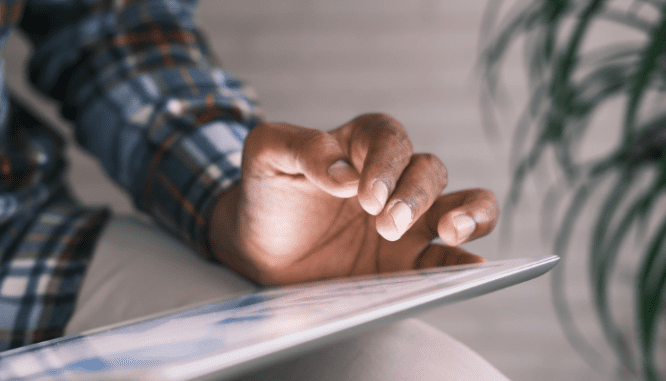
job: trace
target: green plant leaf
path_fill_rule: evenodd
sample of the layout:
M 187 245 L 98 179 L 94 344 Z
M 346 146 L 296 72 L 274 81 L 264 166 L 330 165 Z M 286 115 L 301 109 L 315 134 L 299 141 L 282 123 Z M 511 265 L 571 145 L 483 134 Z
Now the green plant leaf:
M 540 224 L 541 230 L 542 241 L 546 242 L 552 239 L 551 232 L 554 232 L 556 228 L 556 218 L 558 209 L 562 203 L 562 199 L 568 194 L 569 187 L 564 185 L 562 181 L 557 181 L 549 187 L 544 196 L 542 201 L 540 214 L 541 218 Z
M 651 83 L 651 78 L 656 68 L 659 59 L 663 59 L 666 48 L 666 3 L 662 3 L 661 18 L 657 25 L 650 33 L 648 43 L 643 51 L 641 59 L 637 70 L 632 79 L 632 83 L 627 104 L 624 124 L 625 136 L 625 141 L 629 142 L 631 141 L 637 112 L 647 89 Z
M 481 54 L 480 61 L 480 67 L 482 68 L 486 86 L 490 94 L 496 94 L 500 75 L 502 59 L 515 39 L 523 32 L 539 24 L 539 20 L 542 19 L 541 8 L 540 4 L 530 3 L 524 6 L 518 6 L 511 11 L 502 25 L 498 28 L 501 32 L 485 44 L 486 47 Z
M 611 9 L 606 9 L 598 15 L 600 18 L 630 27 L 634 29 L 637 29 L 645 32 L 649 32 L 653 29 L 653 25 L 647 20 L 645 20 L 633 14 L 622 11 Z
M 524 35 L 530 96 L 514 134 L 512 145 L 513 178 L 507 199 L 505 217 L 510 216 L 520 200 L 524 183 L 529 176 L 537 177 L 544 173 L 544 153 L 552 149 L 564 181 L 550 185 L 543 201 L 542 215 L 553 215 L 568 190 L 574 196 L 559 224 L 554 243 L 554 252 L 564 258 L 572 231 L 586 202 L 598 192 L 598 184 L 612 175 L 618 176 L 613 188 L 605 197 L 595 223 L 590 248 L 590 279 L 595 305 L 603 330 L 624 368 L 635 374 L 638 366 L 626 337 L 622 334 L 609 309 L 609 282 L 623 243 L 636 228 L 646 231 L 653 214 L 660 213 L 654 206 L 666 196 L 666 112 L 644 123 L 643 106 L 654 91 L 666 93 L 666 0 L 636 0 L 626 11 L 615 8 L 616 3 L 602 0 L 559 1 L 531 0 L 525 5 L 516 5 L 499 26 L 499 30 L 482 55 L 489 104 L 497 94 L 501 64 L 512 44 Z M 650 237 L 650 250 L 646 251 L 642 270 L 654 281 L 635 286 L 642 298 L 637 303 L 644 374 L 647 379 L 657 379 L 652 357 L 657 312 L 647 310 L 650 301 L 663 301 L 666 283 L 666 254 L 654 248 L 664 246 L 660 233 Z M 624 140 L 611 154 L 582 163 L 577 158 L 580 144 L 600 106 L 616 96 L 627 96 L 625 114 L 616 127 L 624 130 Z M 575 325 L 564 294 L 564 266 L 559 266 L 553 274 L 553 297 L 557 313 L 569 340 L 590 363 L 604 360 L 585 339 Z M 585 52 L 581 43 L 596 20 L 608 21 L 645 33 L 648 42 L 643 44 L 615 43 Z M 646 191 L 638 188 L 636 180 L 642 174 L 651 174 L 656 167 L 660 174 Z M 659 14 L 656 19 L 642 17 L 643 6 Z M 543 227 L 550 226 L 553 217 L 543 216 Z M 493 23 L 485 35 L 492 36 Z
M 654 365 L 654 344 L 657 327 L 657 319 L 664 311 L 664 294 L 666 287 L 666 249 L 664 245 L 666 238 L 666 218 L 664 218 L 657 232 L 652 239 L 649 249 L 639 272 L 638 283 L 637 308 L 639 316 L 641 340 L 642 344 L 644 375 L 647 380 L 658 380 L 658 375 Z
M 583 69 L 590 67 L 595 68 L 630 61 L 632 69 L 640 58 L 642 50 L 642 45 L 635 43 L 619 43 L 606 46 L 591 49 L 580 56 L 580 68 Z
M 563 143 L 564 130 L 570 117 L 575 109 L 574 102 L 576 98 L 575 88 L 572 83 L 571 79 L 579 59 L 579 48 L 595 16 L 604 6 L 605 0 L 589 1 L 577 17 L 577 22 L 561 55 L 556 56 L 553 65 L 549 93 L 552 103 L 545 127 L 539 139 L 545 141 Z M 567 176 L 571 178 L 575 176 L 571 163 L 572 161 L 567 149 L 563 148 L 559 152 L 558 158 Z
M 569 342 L 586 361 L 590 365 L 602 373 L 606 373 L 607 362 L 599 351 L 585 339 L 585 336 L 578 327 L 569 306 L 565 291 L 565 266 L 561 265 L 552 270 L 551 287 L 552 297 L 557 317 Z M 577 220 L 590 195 L 599 184 L 599 180 L 583 184 L 574 192 L 574 196 L 566 212 L 555 239 L 554 254 L 559 256 L 564 260 L 568 252 L 568 245 Z
M 545 102 L 547 95 L 545 92 L 545 85 L 537 89 L 534 89 L 530 97 L 530 106 L 525 108 L 516 127 L 511 145 L 511 155 L 510 160 L 513 167 L 517 167 L 519 162 L 524 159 L 524 147 L 529 136 L 529 130 L 532 128 L 538 128 L 538 125 L 545 116 L 547 109 Z
M 636 362 L 632 355 L 628 340 L 616 324 L 609 306 L 608 283 L 616 262 L 621 244 L 631 230 L 638 217 L 653 201 L 653 193 L 649 191 L 635 201 L 615 225 L 614 229 L 609 233 L 611 223 L 618 212 L 622 203 L 632 190 L 635 176 L 631 171 L 619 177 L 600 209 L 599 216 L 595 225 L 590 250 L 590 280 L 593 292 L 595 307 L 605 335 L 612 346 L 620 362 L 632 373 L 636 374 Z

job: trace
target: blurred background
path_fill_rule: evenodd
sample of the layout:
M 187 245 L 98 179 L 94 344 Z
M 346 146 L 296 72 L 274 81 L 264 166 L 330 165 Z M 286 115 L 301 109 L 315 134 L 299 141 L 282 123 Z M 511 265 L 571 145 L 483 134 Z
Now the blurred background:
M 451 1 L 447 0 L 293 0 L 215 1 L 202 1 L 200 15 L 202 27 L 225 69 L 251 84 L 258 93 L 267 120 L 279 120 L 327 130 L 337 127 L 360 113 L 378 111 L 390 113 L 405 125 L 417 151 L 436 153 L 449 168 L 449 191 L 472 187 L 484 187 L 492 190 L 504 201 L 510 184 L 509 149 L 513 127 L 527 94 L 522 57 L 517 49 L 505 65 L 505 85 L 511 95 L 506 101 L 507 107 L 499 116 L 500 134 L 491 138 L 484 133 L 479 104 L 480 78 L 475 66 L 479 53 L 479 36 L 486 0 Z M 550 274 L 536 280 L 479 298 L 425 312 L 418 317 L 445 331 L 471 347 L 513 380 L 604 380 L 608 377 L 595 371 L 569 346 L 555 317 L 550 296 Z M 499 232 L 466 246 L 469 250 L 491 259 L 542 256 L 550 254 L 550 240 L 542 239 L 539 227 L 539 184 L 529 183 L 514 220 L 511 246 L 501 245 Z M 110 204 L 116 212 L 132 213 L 131 203 L 101 172 L 97 163 L 70 143 L 71 179 L 78 197 L 91 204 Z M 567 289 L 580 326 L 593 342 L 604 345 L 589 302 L 585 272 L 584 245 L 575 240 L 567 278 Z M 33 93 L 25 83 L 24 67 L 30 52 L 19 34 L 15 34 L 8 49 L 7 76 L 10 83 L 22 92 L 44 113 L 56 118 L 57 110 L 46 100 Z M 602 145 L 615 137 L 600 133 L 594 144 Z M 69 133 L 67 124 L 58 123 L 65 133 Z

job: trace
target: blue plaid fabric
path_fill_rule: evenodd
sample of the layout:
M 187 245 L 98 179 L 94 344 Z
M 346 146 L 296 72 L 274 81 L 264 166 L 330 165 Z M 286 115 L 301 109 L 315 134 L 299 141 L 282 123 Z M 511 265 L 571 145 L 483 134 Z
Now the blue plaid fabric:
M 13 28 L 17 25 L 33 43 L 34 50 L 29 69 L 30 80 L 39 90 L 61 102 L 63 115 L 74 122 L 78 143 L 98 158 L 108 173 L 130 193 L 137 207 L 152 214 L 157 221 L 179 234 L 205 256 L 210 257 L 207 239 L 207 221 L 216 197 L 239 178 L 242 146 L 248 132 L 262 118 L 251 93 L 243 84 L 221 69 L 213 57 L 195 23 L 196 1 L 147 0 L 143 1 L 63 0 L 42 0 L 22 1 L 0 0 L 0 58 Z M 0 278 L 0 351 L 60 336 L 73 309 L 79 284 L 84 274 L 95 239 L 108 216 L 107 209 L 80 206 L 68 193 L 63 174 L 66 169 L 62 139 L 18 107 L 11 107 L 4 84 L 4 75 L 0 74 Z

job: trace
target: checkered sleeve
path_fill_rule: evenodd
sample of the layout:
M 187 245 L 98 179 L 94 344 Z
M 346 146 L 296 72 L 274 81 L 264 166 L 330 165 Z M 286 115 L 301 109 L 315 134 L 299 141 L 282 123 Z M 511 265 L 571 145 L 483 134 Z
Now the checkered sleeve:
M 159 222 L 177 232 L 204 254 L 210 256 L 207 241 L 207 221 L 216 197 L 240 178 L 240 161 L 243 142 L 249 130 L 259 122 L 260 114 L 251 91 L 217 65 L 195 23 L 196 1 L 147 0 L 143 1 L 74 1 L 68 2 L 37 0 L 27 4 L 21 26 L 36 46 L 30 66 L 30 79 L 37 88 L 62 102 L 62 114 L 75 122 L 77 139 L 85 149 L 97 156 L 108 173 L 130 193 L 137 207 L 152 214 Z M 39 20 L 51 20 L 47 30 Z M 60 26 L 59 20 L 69 20 Z

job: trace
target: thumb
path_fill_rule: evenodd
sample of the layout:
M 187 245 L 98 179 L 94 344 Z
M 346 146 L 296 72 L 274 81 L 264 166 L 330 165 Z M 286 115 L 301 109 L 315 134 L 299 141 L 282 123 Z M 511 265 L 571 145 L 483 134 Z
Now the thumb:
M 297 179 L 300 174 L 316 187 L 334 196 L 344 198 L 352 197 L 358 194 L 359 174 L 349 162 L 335 137 L 326 132 L 285 123 L 263 123 L 251 130 L 246 139 L 243 152 L 243 176 L 262 177 L 268 176 L 273 177 L 288 175 Z

